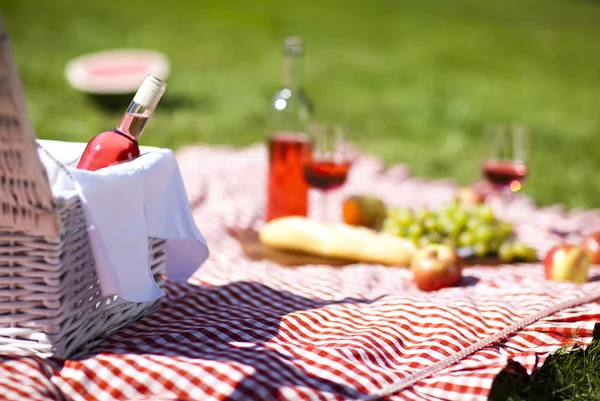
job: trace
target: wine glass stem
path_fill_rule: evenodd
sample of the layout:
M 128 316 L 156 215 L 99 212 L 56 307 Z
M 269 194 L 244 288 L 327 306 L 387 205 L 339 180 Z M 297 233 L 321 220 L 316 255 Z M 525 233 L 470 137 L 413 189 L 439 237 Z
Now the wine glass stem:
M 322 191 L 321 192 L 321 204 L 322 202 L 321 209 L 322 217 L 321 217 L 323 221 L 328 221 L 328 191 L 324 190 Z
M 513 191 L 508 188 L 504 188 L 503 191 L 503 196 L 505 203 L 510 203 L 513 199 Z
M 508 204 L 513 200 L 513 192 L 510 188 L 504 187 L 499 187 L 496 192 L 499 206 L 499 213 L 498 213 L 500 217 L 504 217 L 507 213 L 508 208 Z

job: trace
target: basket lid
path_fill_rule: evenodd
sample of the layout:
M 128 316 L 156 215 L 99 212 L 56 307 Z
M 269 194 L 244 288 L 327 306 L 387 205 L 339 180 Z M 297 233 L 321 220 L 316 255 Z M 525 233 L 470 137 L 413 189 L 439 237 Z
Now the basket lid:
M 32 127 L 28 119 L 24 95 L 9 42 L 9 38 L 0 15 L 0 231 L 12 231 L 48 237 L 58 237 L 60 230 L 58 216 L 55 210 L 55 203 L 44 167 L 39 157 Z

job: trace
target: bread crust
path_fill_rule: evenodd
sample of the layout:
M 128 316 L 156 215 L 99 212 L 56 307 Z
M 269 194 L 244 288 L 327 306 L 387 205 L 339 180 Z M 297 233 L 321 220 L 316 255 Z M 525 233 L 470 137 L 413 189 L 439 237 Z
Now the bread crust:
M 332 258 L 393 266 L 409 266 L 416 248 L 411 241 L 375 231 L 364 227 L 353 226 L 342 223 L 331 223 L 310 219 L 303 217 L 291 216 L 276 219 L 264 224 L 259 231 L 259 240 L 265 245 L 276 249 L 302 252 Z

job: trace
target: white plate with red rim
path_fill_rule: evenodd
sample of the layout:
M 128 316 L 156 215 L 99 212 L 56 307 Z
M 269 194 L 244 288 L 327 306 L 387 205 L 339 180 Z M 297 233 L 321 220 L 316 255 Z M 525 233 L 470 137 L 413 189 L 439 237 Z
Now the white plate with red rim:
M 110 95 L 133 93 L 137 90 L 145 77 L 150 74 L 164 80 L 168 77 L 170 70 L 170 63 L 168 58 L 163 54 L 157 51 L 140 49 L 115 49 L 82 55 L 68 62 L 65 69 L 66 80 L 76 89 L 89 94 Z

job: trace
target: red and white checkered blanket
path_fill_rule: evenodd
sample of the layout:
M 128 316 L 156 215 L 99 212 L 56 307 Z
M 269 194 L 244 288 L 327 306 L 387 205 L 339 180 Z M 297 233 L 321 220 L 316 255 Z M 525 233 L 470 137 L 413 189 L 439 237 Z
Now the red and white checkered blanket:
M 547 307 L 586 294 L 600 294 L 600 282 L 593 279 L 582 285 L 545 281 L 540 264 L 477 266 L 466 268 L 462 285 L 427 294 L 415 288 L 408 269 L 359 264 L 338 268 L 323 266 L 282 267 L 269 262 L 254 262 L 245 257 L 238 242 L 227 234 L 226 227 L 259 224 L 265 198 L 266 152 L 260 144 L 240 150 L 212 147 L 187 147 L 177 155 L 198 224 L 210 244 L 212 256 L 188 284 L 166 283 L 167 296 L 158 312 L 108 338 L 95 353 L 78 360 L 41 359 L 34 357 L 0 357 L 0 395 L 9 400 L 177 399 L 200 400 L 360 400 L 463 349 Z M 522 330 L 476 352 L 389 398 L 396 400 L 486 400 L 493 379 L 511 357 L 531 370 L 551 352 L 571 341 L 590 343 L 594 323 L 600 320 L 600 303 L 593 302 L 566 309 L 528 325 Z M 378 159 L 364 155 L 357 160 L 345 186 L 331 196 L 331 211 L 339 210 L 340 201 L 350 193 L 372 193 L 392 205 L 426 205 L 434 209 L 451 199 L 455 186 L 451 181 L 426 181 L 412 177 L 404 166 L 385 167 Z M 600 212 L 582 210 L 566 211 L 559 207 L 537 209 L 526 197 L 520 197 L 504 210 L 504 217 L 513 221 L 520 238 L 543 253 L 558 240 L 548 228 L 577 232 L 567 240 L 578 241 L 581 235 L 600 228 Z M 593 267 L 590 276 L 600 277 L 600 266 Z

